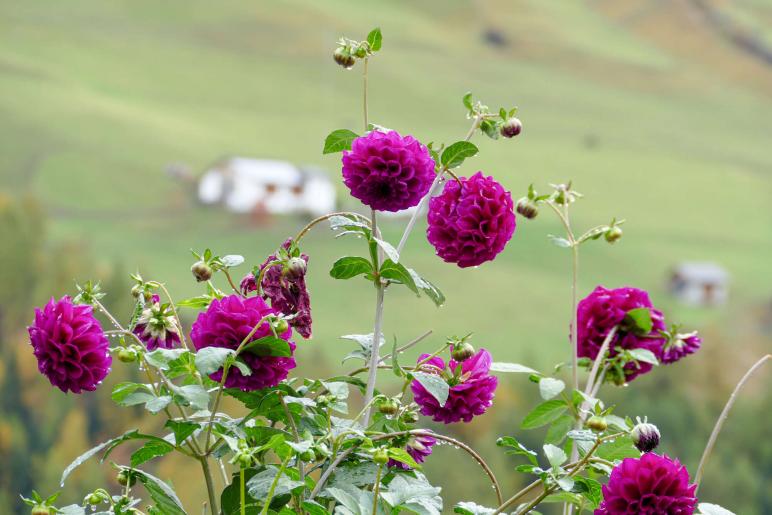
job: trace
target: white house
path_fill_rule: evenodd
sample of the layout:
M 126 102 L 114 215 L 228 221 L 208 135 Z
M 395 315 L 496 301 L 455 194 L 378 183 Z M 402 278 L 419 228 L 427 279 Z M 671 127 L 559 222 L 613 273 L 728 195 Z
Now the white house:
M 238 157 L 230 157 L 214 163 L 200 178 L 198 184 L 198 198 L 201 203 L 208 205 L 222 205 L 228 210 L 239 213 L 304 214 L 311 216 L 318 216 L 334 211 L 336 203 L 336 193 L 334 185 L 323 171 L 306 167 L 300 167 L 284 161 Z
M 729 275 L 725 269 L 714 263 L 704 263 L 687 262 L 677 265 L 672 271 L 668 287 L 671 294 L 685 304 L 705 306 L 725 304 L 728 296 Z

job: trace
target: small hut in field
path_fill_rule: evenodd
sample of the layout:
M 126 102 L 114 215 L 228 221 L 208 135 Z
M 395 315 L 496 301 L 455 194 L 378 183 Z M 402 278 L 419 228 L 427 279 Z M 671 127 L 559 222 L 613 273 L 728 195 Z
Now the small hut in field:
M 725 303 L 728 297 L 729 275 L 725 269 L 714 263 L 699 263 L 687 262 L 679 264 L 673 268 L 669 280 L 668 289 L 673 296 L 685 304 L 697 306 L 706 306 L 721 305 Z

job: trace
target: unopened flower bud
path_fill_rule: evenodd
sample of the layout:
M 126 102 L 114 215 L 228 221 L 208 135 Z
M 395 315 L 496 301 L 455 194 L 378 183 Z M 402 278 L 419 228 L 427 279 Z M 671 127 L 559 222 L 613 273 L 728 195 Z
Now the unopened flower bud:
M 417 412 L 410 410 L 412 411 L 408 411 L 403 414 L 402 418 L 405 423 L 413 424 L 418 422 L 419 420 L 419 416 Z
M 460 362 L 464 361 L 472 357 L 475 353 L 475 349 L 470 343 L 466 342 L 460 342 L 455 344 L 454 344 L 451 355 L 454 361 Z
M 133 486 L 136 482 L 136 476 L 127 470 L 123 469 L 116 475 L 116 481 L 122 486 Z
M 288 262 L 284 269 L 287 276 L 291 279 L 297 279 L 301 277 L 305 274 L 306 270 L 306 261 L 300 257 L 292 257 Z
M 586 422 L 586 427 L 594 431 L 598 432 L 602 432 L 606 430 L 608 426 L 608 424 L 604 417 L 596 416 L 591 416 Z
M 198 282 L 202 282 L 207 281 L 212 278 L 212 269 L 206 263 L 202 261 L 198 261 L 191 267 L 191 271 Z
M 117 354 L 118 359 L 122 362 L 126 363 L 130 363 L 135 361 L 137 357 L 137 353 L 133 349 L 129 348 L 120 348 Z
M 534 219 L 538 214 L 538 208 L 535 202 L 527 197 L 522 197 L 524 198 L 519 199 L 516 206 L 516 212 L 528 219 Z
M 368 48 L 367 44 L 363 42 L 359 45 L 356 48 L 353 53 L 357 58 L 363 58 L 367 57 L 367 54 Z
M 622 237 L 623 233 L 622 229 L 617 226 L 613 226 L 608 229 L 604 234 L 605 240 L 609 243 L 614 243 Z
M 282 334 L 286 332 L 289 328 L 289 324 L 286 319 L 281 318 L 277 318 L 272 324 L 277 334 Z
M 500 132 L 501 135 L 507 138 L 511 138 L 516 136 L 520 134 L 522 130 L 522 123 L 518 118 L 512 117 L 508 119 L 501 125 Z
M 334 51 L 333 57 L 336 63 L 345 68 L 348 69 L 352 68 L 355 63 L 355 58 L 351 54 L 349 47 L 339 47 Z
M 138 283 L 131 288 L 131 295 L 135 298 L 139 298 L 143 291 L 143 289 Z
M 657 427 L 653 424 L 638 421 L 640 422 L 631 430 L 630 434 L 634 444 L 638 450 L 644 453 L 652 451 L 658 446 L 660 439 L 660 433 Z
M 397 402 L 392 399 L 387 399 L 380 403 L 378 407 L 380 412 L 387 415 L 393 415 L 397 413 L 399 409 Z
M 49 515 L 52 513 L 49 507 L 39 505 L 34 507 L 33 507 L 31 511 L 31 515 Z
M 389 462 L 389 457 L 387 451 L 383 449 L 377 449 L 373 455 L 373 460 L 376 464 L 380 465 L 384 465 Z
M 94 492 L 92 492 L 86 497 L 85 501 L 89 504 L 93 506 L 100 504 L 102 501 L 102 497 L 98 494 Z
M 249 468 L 252 464 L 253 460 L 251 455 L 247 453 L 240 453 L 237 457 L 237 461 L 241 468 Z
M 309 450 L 304 451 L 299 454 L 300 459 L 305 462 L 313 462 L 315 459 L 315 454 L 313 450 L 311 449 L 307 449 Z

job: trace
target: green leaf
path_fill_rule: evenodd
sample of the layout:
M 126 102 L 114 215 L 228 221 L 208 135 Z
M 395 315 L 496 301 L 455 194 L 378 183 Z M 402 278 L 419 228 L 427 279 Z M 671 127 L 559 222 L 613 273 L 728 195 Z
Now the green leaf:
M 388 279 L 394 282 L 400 283 L 405 285 L 412 291 L 418 295 L 419 291 L 417 286 L 411 275 L 405 267 L 401 263 L 396 263 L 390 259 L 386 259 L 382 264 L 380 268 L 379 273 L 382 278 Z
M 568 407 L 565 401 L 556 399 L 544 402 L 532 410 L 523 420 L 521 424 L 521 429 L 534 429 L 545 425 L 554 421 L 562 415 Z
M 553 244 L 559 247 L 564 248 L 569 248 L 572 246 L 569 240 L 568 240 L 564 238 L 549 234 L 548 237 Z
M 167 420 L 165 427 L 169 429 L 173 432 L 175 439 L 175 444 L 179 446 L 201 426 L 197 423 L 189 421 L 183 421 Z
M 303 502 L 302 506 L 308 515 L 330 515 L 329 511 L 317 502 L 310 500 L 308 500 Z
M 170 383 L 171 390 L 185 405 L 189 405 L 198 410 L 203 410 L 208 408 L 209 400 L 209 394 L 206 389 L 199 385 L 195 384 L 190 385 L 178 386 Z
M 405 449 L 399 448 L 389 448 L 387 452 L 389 457 L 394 460 L 405 464 L 409 466 L 415 470 L 419 470 L 421 467 L 414 459 Z
M 481 122 L 480 128 L 484 134 L 490 138 L 495 140 L 499 138 L 499 132 L 497 124 L 490 120 L 486 119 Z
M 484 507 L 472 502 L 461 502 L 454 506 L 454 513 L 465 515 L 488 515 L 492 514 L 496 511 L 490 508 Z
M 625 330 L 632 332 L 637 335 L 647 335 L 653 330 L 653 323 L 650 310 L 651 309 L 643 307 L 645 308 L 635 308 L 627 312 L 623 320 L 622 325 Z
M 637 348 L 635 349 L 631 349 L 627 351 L 630 356 L 637 361 L 646 363 L 654 365 L 659 365 L 659 362 L 655 354 L 651 351 L 647 349 L 641 348 Z
M 330 275 L 336 279 L 349 279 L 364 274 L 372 273 L 373 271 L 372 265 L 369 260 L 358 256 L 347 256 L 339 259 L 334 263 L 330 271 Z
M 130 382 L 122 382 L 114 385 L 111 396 L 112 400 L 121 406 L 132 406 L 148 402 L 156 397 L 147 385 Z
M 600 483 L 594 479 L 581 476 L 574 476 L 575 483 L 574 491 L 583 495 L 590 503 L 589 509 L 593 510 L 597 508 L 602 500 L 602 488 Z
M 469 110 L 471 111 L 473 107 L 472 102 L 472 94 L 471 92 L 467 92 L 462 98 L 462 102 L 465 107 Z
M 64 486 L 65 481 L 72 472 L 83 463 L 104 449 L 110 446 L 114 446 L 133 437 L 131 436 L 137 434 L 137 430 L 131 430 L 119 436 L 97 445 L 79 456 L 65 468 L 60 480 L 60 486 Z
M 447 401 L 449 394 L 449 386 L 446 381 L 437 375 L 421 372 L 413 372 L 414 379 L 420 383 L 438 402 L 441 407 L 444 406 Z
M 145 403 L 145 407 L 150 413 L 155 414 L 166 408 L 172 401 L 172 397 L 168 395 L 162 395 L 164 396 L 155 397 Z
M 698 506 L 699 511 L 699 515 L 735 515 L 734 513 L 720 506 L 715 504 L 705 503 L 699 503 Z
M 399 262 L 399 254 L 395 247 L 394 247 L 388 242 L 384 240 L 377 238 L 373 237 L 373 239 L 377 244 L 384 252 L 388 258 L 395 262 Z
M 449 169 L 455 168 L 461 165 L 466 158 L 472 157 L 478 153 L 478 148 L 472 143 L 465 141 L 459 141 L 445 148 L 441 155 L 441 162 L 443 166 Z
M 246 486 L 250 496 L 259 500 L 264 500 L 267 496 L 273 482 L 279 470 L 276 466 L 269 466 L 254 476 L 247 482 Z M 289 493 L 293 490 L 304 485 L 303 481 L 297 481 L 293 480 L 284 473 L 278 480 L 274 493 L 274 498 Z
M 514 363 L 494 362 L 490 366 L 490 371 L 494 372 L 507 373 L 514 373 L 539 374 L 537 371 L 526 366 Z
M 144 356 L 148 364 L 160 370 L 168 370 L 170 362 L 180 358 L 181 356 L 189 351 L 180 348 L 176 349 L 157 348 L 151 352 L 146 353 Z
M 557 468 L 561 465 L 568 459 L 566 453 L 560 448 L 554 445 L 550 444 L 545 444 L 543 447 L 544 453 L 548 461 L 553 468 Z
M 292 350 L 287 341 L 281 338 L 272 335 L 268 335 L 248 343 L 243 346 L 241 352 L 247 352 L 261 356 L 286 357 L 292 357 Z
M 136 467 L 156 457 L 165 455 L 174 450 L 174 447 L 170 444 L 161 440 L 152 440 L 147 442 L 141 447 L 131 454 L 131 466 Z
M 202 375 L 208 375 L 213 373 L 222 368 L 227 360 L 235 358 L 236 351 L 232 349 L 221 347 L 215 347 L 211 346 L 202 348 L 195 354 L 195 366 Z
M 440 515 L 442 508 L 442 500 L 439 494 L 441 489 L 428 483 L 423 475 L 416 473 L 416 478 L 410 478 L 403 475 L 396 475 L 388 485 L 388 491 L 382 493 L 383 499 L 396 509 L 397 513 L 402 512 L 401 507 L 406 511 L 423 515 Z M 373 512 L 371 507 L 363 513 L 368 515 Z
M 444 305 L 446 299 L 443 293 L 433 284 L 419 275 L 416 271 L 410 268 L 405 268 L 411 276 L 418 289 L 422 291 L 439 307 Z
M 544 442 L 558 445 L 563 441 L 567 434 L 572 428 L 574 424 L 574 420 L 572 416 L 568 415 L 563 415 L 552 423 L 547 431 Z
M 330 133 L 325 140 L 323 150 L 323 154 L 326 154 L 340 152 L 344 150 L 350 150 L 351 148 L 352 141 L 358 137 L 358 135 L 352 131 L 347 129 L 339 129 Z
M 536 452 L 529 449 L 522 444 L 515 438 L 510 436 L 498 438 L 495 444 L 500 447 L 507 447 L 511 449 L 507 451 L 507 454 L 514 455 L 520 455 L 524 456 L 534 465 L 538 465 L 537 454 Z
M 143 485 L 159 510 L 165 515 L 186 515 L 181 502 L 175 492 L 168 484 L 156 477 L 144 471 L 133 469 L 132 472 Z
M 243 256 L 239 255 L 226 255 L 219 259 L 225 268 L 230 268 L 238 266 L 242 264 L 245 260 Z
M 197 309 L 206 309 L 212 301 L 213 297 L 206 295 L 201 295 L 194 297 L 190 298 L 179 301 L 176 304 L 177 307 L 187 307 Z
M 374 28 L 367 36 L 367 42 L 369 45 L 372 52 L 376 52 L 380 50 L 382 45 L 382 34 L 380 28 Z
M 640 453 L 634 446 L 632 440 L 629 436 L 623 436 L 601 445 L 596 452 L 596 456 L 612 462 L 626 458 L 635 458 L 640 457 Z
M 560 394 L 565 388 L 565 383 L 561 380 L 548 377 L 544 377 L 539 382 L 539 388 L 541 397 L 546 400 L 550 400 Z

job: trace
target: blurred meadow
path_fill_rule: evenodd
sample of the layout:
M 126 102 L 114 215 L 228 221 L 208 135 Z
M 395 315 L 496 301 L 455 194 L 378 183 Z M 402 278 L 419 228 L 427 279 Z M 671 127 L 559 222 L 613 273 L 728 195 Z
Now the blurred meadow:
M 256 265 L 308 221 L 295 216 L 261 220 L 198 204 L 193 187 L 166 174 L 169 163 L 184 163 L 197 175 L 222 156 L 273 158 L 325 168 L 337 186 L 342 208 L 364 210 L 344 194 L 338 154 L 321 155 L 323 138 L 334 128 L 361 130 L 361 68 L 345 71 L 330 58 L 339 35 L 361 40 L 372 27 L 381 26 L 385 47 L 370 63 L 370 120 L 426 141 L 453 143 L 469 128 L 460 98 L 469 90 L 491 107 L 517 105 L 525 131 L 513 140 L 495 141 L 476 136 L 481 155 L 467 161 L 460 173 L 494 174 L 518 199 L 532 182 L 538 191 L 569 180 L 586 196 L 572 211 L 579 230 L 625 217 L 624 238 L 612 248 L 601 240 L 581 247 L 580 296 L 598 285 L 643 287 L 669 318 L 704 333 L 703 351 L 679 364 L 661 368 L 606 396 L 658 424 L 663 433 L 662 452 L 680 457 L 692 473 L 721 407 L 743 371 L 770 348 L 772 329 L 772 0 L 681 0 L 476 0 L 362 2 L 294 0 L 263 2 L 41 0 L 33 2 L 0 1 L 0 411 L 0 513 L 24 513 L 17 496 L 36 488 L 48 495 L 57 489 L 61 468 L 91 445 L 130 427 L 155 427 L 160 423 L 133 409 L 113 413 L 108 387 L 127 375 L 120 362 L 100 392 L 77 397 L 53 390 L 38 372 L 24 331 L 35 305 L 74 290 L 74 281 L 101 280 L 111 309 L 130 314 L 129 272 L 165 282 L 177 300 L 201 293 L 189 270 L 192 249 L 241 254 Z M 403 254 L 403 260 L 438 285 L 449 300 L 440 308 L 403 290 L 387 292 L 384 334 L 403 343 L 431 328 L 435 332 L 422 350 L 436 347 L 446 336 L 474 332 L 474 345 L 490 349 L 496 359 L 544 369 L 569 358 L 570 251 L 551 245 L 546 234 L 562 234 L 557 220 L 545 211 L 534 222 L 520 218 L 514 238 L 497 261 L 465 271 L 437 260 L 420 224 Z M 769 370 L 749 384 L 726 426 L 706 474 L 702 496 L 744 515 L 772 514 Z M 352 368 L 339 362 L 351 348 L 339 335 L 372 332 L 372 288 L 357 280 L 337 284 L 327 273 L 335 258 L 361 251 L 358 240 L 337 239 L 322 225 L 305 238 L 315 327 L 313 341 L 299 343 L 297 374 L 334 374 Z M 502 377 L 495 406 L 483 417 L 447 430 L 483 449 L 509 490 L 518 486 L 514 461 L 494 448 L 495 436 L 511 433 L 536 442 L 515 424 L 538 400 L 538 390 L 523 376 Z M 721 307 L 687 307 L 676 302 L 665 288 L 673 266 L 684 261 L 716 262 L 730 274 L 730 300 Z M 427 462 L 427 475 L 445 491 L 447 506 L 460 499 L 492 497 L 476 464 L 445 446 Z M 197 477 L 170 458 L 155 465 L 156 474 L 173 482 L 189 507 L 203 496 Z M 67 491 L 86 490 L 113 471 L 92 464 L 74 475 Z M 397 242 L 406 221 L 390 220 L 382 227 L 388 240 Z

